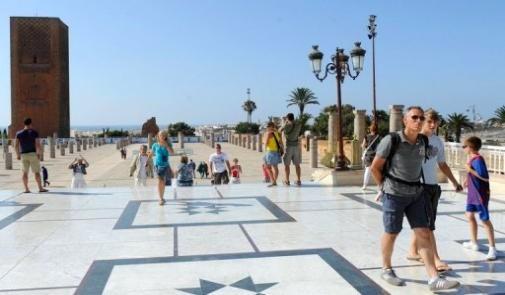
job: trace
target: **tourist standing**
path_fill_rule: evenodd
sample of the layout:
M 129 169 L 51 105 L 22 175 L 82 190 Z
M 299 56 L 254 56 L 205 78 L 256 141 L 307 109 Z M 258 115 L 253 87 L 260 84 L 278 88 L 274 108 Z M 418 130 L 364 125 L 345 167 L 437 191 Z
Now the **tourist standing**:
M 199 173 L 202 180 L 205 175 L 206 178 L 206 172 L 207 168 L 205 168 L 205 164 L 202 160 L 198 165 L 197 170 Z
M 362 190 L 366 190 L 371 178 L 371 169 L 370 167 L 372 163 L 376 153 L 376 149 L 381 139 L 379 133 L 378 135 L 378 130 L 377 126 L 374 121 L 370 127 L 370 134 L 365 137 L 362 144 L 362 147 L 364 150 L 362 158 L 365 168 L 364 174 L 363 185 Z
M 135 181 L 134 182 L 135 186 L 146 186 L 147 176 L 153 178 L 153 163 L 152 158 L 148 155 L 147 150 L 147 145 L 142 145 L 139 154 L 136 155 L 132 161 L 130 167 L 130 177 L 134 176 Z
M 277 186 L 278 170 L 278 166 L 281 162 L 281 157 L 283 153 L 283 149 L 282 140 L 280 133 L 276 130 L 274 122 L 268 122 L 267 127 L 265 141 L 265 152 L 266 150 L 265 159 L 266 163 L 271 182 L 267 187 Z
M 75 158 L 73 162 L 67 167 L 72 170 L 73 174 L 70 187 L 73 189 L 82 188 L 86 188 L 87 185 L 83 176 L 87 174 L 86 168 L 89 167 L 89 163 L 80 155 L 79 154 L 79 158 Z
M 297 179 L 296 181 L 296 185 L 301 186 L 301 149 L 299 141 L 299 138 L 301 127 L 299 120 L 294 120 L 294 113 L 288 113 L 284 119 L 284 124 L 281 129 L 284 134 L 286 141 L 286 149 L 283 158 L 284 165 L 285 171 L 285 176 L 284 185 L 290 185 L 290 164 L 292 163 L 295 167 L 296 175 Z
M 168 141 L 168 131 L 159 131 L 157 138 L 157 142 L 152 145 L 151 150 L 151 154 L 154 158 L 154 165 L 156 173 L 158 177 L 158 185 L 159 205 L 164 205 L 165 203 L 164 195 L 165 189 L 166 177 L 169 176 L 169 172 L 170 168 L 169 163 L 169 155 L 174 153 L 172 147 Z
M 438 205 L 441 194 L 441 188 L 438 184 L 437 173 L 439 168 L 449 179 L 453 185 L 456 191 L 461 191 L 462 187 L 457 181 L 445 161 L 444 143 L 436 134 L 440 121 L 440 115 L 433 109 L 428 109 L 423 113 L 426 118 L 421 133 L 428 137 L 429 145 L 429 151 L 428 159 L 424 162 L 422 168 L 424 179 L 423 185 L 428 209 L 430 214 L 430 240 L 433 248 L 434 260 L 437 271 L 442 272 L 452 270 L 447 264 L 440 259 L 437 248 L 436 241 L 434 234 L 436 217 Z M 422 260 L 418 253 L 416 235 L 412 234 L 412 239 L 407 259 L 412 260 Z
M 463 247 L 477 252 L 480 248 L 477 242 L 477 234 L 478 228 L 474 213 L 479 213 L 479 217 L 485 229 L 487 235 L 489 248 L 486 260 L 495 260 L 497 255 L 494 233 L 494 227 L 490 220 L 488 207 L 490 196 L 489 176 L 486 164 L 484 159 L 479 153 L 482 143 L 480 138 L 473 136 L 464 141 L 463 148 L 470 158 L 466 165 L 467 175 L 464 184 L 468 189 L 467 194 L 466 214 L 470 227 L 470 242 L 463 243 Z
M 193 178 L 197 177 L 196 176 L 196 163 L 192 161 L 194 160 L 190 159 L 188 164 L 191 166 L 193 174 Z
M 213 179 L 213 184 L 220 185 L 221 183 L 228 184 L 229 180 L 228 173 L 231 169 L 229 161 L 227 154 L 223 153 L 221 149 L 221 144 L 216 144 L 216 152 L 210 155 L 209 160 L 211 175 Z
M 373 176 L 382 192 L 384 232 L 381 242 L 383 267 L 381 278 L 390 284 L 397 286 L 401 286 L 405 284 L 403 280 L 397 277 L 392 267 L 391 259 L 395 241 L 402 228 L 403 216 L 406 215 L 410 225 L 416 236 L 419 253 L 424 262 L 429 278 L 428 284 L 431 291 L 458 288 L 459 282 L 448 280 L 439 276 L 434 261 L 434 255 L 430 239 L 429 218 L 425 208 L 426 202 L 421 181 L 422 165 L 426 155 L 427 138 L 420 134 L 425 118 L 421 107 L 408 107 L 403 118 L 404 130 L 386 136 L 379 144 L 376 155 L 371 166 Z
M 32 122 L 31 118 L 26 118 L 24 121 L 24 128 L 16 133 L 16 138 L 15 149 L 18 160 L 21 160 L 22 164 L 22 181 L 25 189 L 24 193 L 30 193 L 28 185 L 28 174 L 30 167 L 34 175 L 40 193 L 49 191 L 42 187 L 40 172 L 40 162 L 41 150 L 38 132 L 32 128 Z
M 188 157 L 186 156 L 182 156 L 181 158 L 181 162 L 178 166 L 176 172 L 177 185 L 180 186 L 192 186 L 193 184 L 193 172 L 194 174 L 193 166 L 189 163 L 188 162 Z

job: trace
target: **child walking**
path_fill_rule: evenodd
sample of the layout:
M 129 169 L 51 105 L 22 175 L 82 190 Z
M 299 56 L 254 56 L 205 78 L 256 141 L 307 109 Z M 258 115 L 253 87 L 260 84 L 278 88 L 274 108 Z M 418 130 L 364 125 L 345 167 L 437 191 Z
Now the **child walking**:
M 237 163 L 239 162 L 237 158 L 234 158 L 233 160 L 233 164 L 231 167 L 231 180 L 232 184 L 240 184 L 240 176 L 242 173 L 242 169 L 240 164 Z
M 494 231 L 493 225 L 490 220 L 488 205 L 490 199 L 489 178 L 488 171 L 484 159 L 479 153 L 482 143 L 480 138 L 473 136 L 465 140 L 463 147 L 464 151 L 468 154 L 470 158 L 466 165 L 466 169 L 468 173 L 466 178 L 464 184 L 468 189 L 466 211 L 466 215 L 470 225 L 470 234 L 471 241 L 463 243 L 463 247 L 471 250 L 478 251 L 480 246 L 477 243 L 477 223 L 474 215 L 478 212 L 479 217 L 483 224 L 488 238 L 489 248 L 486 260 L 495 260 L 497 255 L 495 244 Z

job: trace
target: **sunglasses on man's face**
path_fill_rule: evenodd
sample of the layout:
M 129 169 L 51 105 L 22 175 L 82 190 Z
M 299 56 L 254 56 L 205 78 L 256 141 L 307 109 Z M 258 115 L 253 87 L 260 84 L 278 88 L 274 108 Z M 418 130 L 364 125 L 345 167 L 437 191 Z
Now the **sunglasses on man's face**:
M 463 145 L 462 148 L 464 149 L 468 147 L 467 145 Z
M 423 116 L 414 115 L 410 117 L 412 118 L 411 119 L 415 121 L 419 120 L 421 121 L 425 121 L 426 118 Z

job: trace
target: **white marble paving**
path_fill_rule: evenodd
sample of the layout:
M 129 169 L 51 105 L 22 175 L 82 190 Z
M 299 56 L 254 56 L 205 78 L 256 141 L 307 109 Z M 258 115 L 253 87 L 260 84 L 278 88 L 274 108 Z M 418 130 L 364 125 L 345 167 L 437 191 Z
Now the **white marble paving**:
M 171 187 L 167 189 L 166 206 L 158 206 L 156 188 L 90 188 L 83 190 L 54 189 L 48 194 L 18 194 L 0 190 L 0 220 L 5 225 L 0 231 L 0 294 L 78 294 L 89 282 L 85 274 L 94 275 L 91 268 L 94 263 L 104 261 L 113 266 L 110 278 L 104 282 L 101 290 L 108 294 L 193 294 L 176 289 L 199 287 L 199 278 L 226 285 L 210 294 L 257 294 L 229 285 L 249 276 L 257 283 L 278 282 L 262 294 L 352 294 L 359 293 L 355 286 L 317 255 L 292 255 L 298 251 L 318 251 L 322 249 L 331 249 L 347 260 L 356 272 L 392 294 L 428 294 L 424 267 L 419 263 L 406 260 L 411 232 L 407 220 L 403 223 L 404 230 L 398 237 L 393 257 L 398 275 L 407 280 L 407 287 L 391 287 L 380 280 L 380 237 L 383 230 L 381 212 L 373 207 L 374 191 L 363 192 L 357 187 L 333 188 L 312 185 L 268 188 L 264 183 L 222 186 Z M 465 208 L 465 195 L 444 190 L 438 212 L 436 237 L 440 254 L 455 270 L 447 275 L 462 282 L 463 286 L 456 294 L 498 293 L 505 289 L 505 196 L 492 196 L 498 200 L 490 202 L 491 218 L 495 226 L 500 261 L 485 262 L 485 253 L 463 249 L 458 241 L 469 239 L 469 229 L 463 212 Z M 123 214 L 129 214 L 125 209 L 132 201 L 140 204 L 137 212 L 131 212 L 132 225 L 114 229 Z M 265 196 L 292 219 L 282 220 L 255 198 Z M 30 204 L 41 204 L 37 208 L 13 221 L 11 217 Z M 483 229 L 479 226 L 479 235 L 483 245 L 487 244 Z M 340 261 L 336 267 L 342 271 L 343 265 Z M 270 253 L 287 253 L 280 257 Z

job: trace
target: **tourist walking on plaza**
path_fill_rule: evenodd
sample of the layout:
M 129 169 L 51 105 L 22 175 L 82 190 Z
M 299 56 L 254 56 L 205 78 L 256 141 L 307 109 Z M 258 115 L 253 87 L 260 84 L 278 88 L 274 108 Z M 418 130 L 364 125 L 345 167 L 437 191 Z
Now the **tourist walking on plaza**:
M 381 241 L 383 270 L 380 277 L 391 285 L 400 286 L 405 284 L 403 280 L 397 277 L 392 267 L 391 260 L 395 241 L 402 228 L 403 218 L 405 214 L 416 236 L 419 253 L 424 262 L 429 279 L 428 281 L 429 289 L 433 291 L 457 288 L 460 282 L 450 281 L 439 276 L 434 261 L 433 249 L 430 238 L 429 221 L 425 206 L 426 199 L 423 193 L 423 187 L 421 183 L 422 165 L 426 159 L 428 146 L 428 139 L 420 133 L 425 119 L 424 112 L 420 106 L 408 107 L 403 118 L 404 127 L 402 131 L 392 133 L 381 140 L 371 167 L 373 176 L 382 192 L 384 233 Z
M 479 213 L 479 217 L 483 224 L 487 235 L 489 248 L 486 260 L 495 260 L 497 255 L 496 245 L 495 247 L 494 228 L 490 220 L 488 207 L 490 196 L 489 176 L 485 161 L 483 157 L 479 153 L 482 143 L 480 138 L 473 136 L 464 141 L 463 148 L 470 158 L 466 164 L 467 176 L 463 185 L 468 188 L 467 195 L 466 214 L 470 227 L 470 242 L 463 243 L 463 247 L 476 251 L 478 251 L 480 248 L 477 242 L 477 236 L 478 226 L 475 217 L 475 213 Z
M 225 153 L 222 152 L 220 144 L 216 144 L 216 152 L 210 155 L 209 160 L 211 175 L 213 179 L 213 184 L 220 185 L 221 183 L 228 184 L 229 180 L 228 171 L 231 171 L 231 169 L 228 157 Z
M 15 150 L 18 160 L 21 160 L 22 164 L 22 180 L 24 187 L 24 193 L 30 193 L 28 185 L 28 175 L 30 168 L 34 174 L 37 185 L 40 192 L 47 192 L 48 190 L 42 187 L 40 172 L 40 156 L 41 150 L 38 132 L 32 128 L 32 121 L 29 117 L 24 120 L 24 128 L 16 133 L 16 137 Z
M 81 188 L 85 188 L 87 186 L 84 177 L 87 173 L 86 168 L 89 167 L 89 163 L 80 155 L 79 154 L 79 158 L 75 158 L 73 162 L 67 168 L 72 169 L 73 173 L 73 177 L 72 178 L 70 187 L 73 189 Z
M 147 176 L 153 178 L 153 163 L 152 158 L 148 155 L 147 150 L 147 145 L 142 145 L 139 153 L 135 156 L 130 165 L 130 177 L 134 176 L 135 181 L 134 182 L 135 186 L 146 186 Z
M 205 175 L 206 178 L 206 171 L 205 164 L 202 160 L 198 165 L 197 170 L 199 173 L 202 180 Z
M 424 112 L 425 120 L 421 133 L 428 137 L 429 145 L 429 158 L 423 163 L 422 168 L 424 180 L 423 185 L 427 204 L 427 208 L 429 212 L 430 226 L 430 239 L 433 250 L 435 266 L 439 272 L 448 271 L 452 269 L 440 259 L 437 248 L 436 241 L 434 234 L 436 217 L 438 205 L 441 194 L 441 188 L 438 184 L 437 173 L 439 168 L 446 175 L 453 185 L 456 191 L 461 191 L 462 187 L 457 181 L 445 161 L 444 143 L 436 134 L 440 121 L 439 113 L 432 109 L 429 109 Z M 416 235 L 412 233 L 412 238 L 407 259 L 422 261 L 418 251 Z
M 371 169 L 370 167 L 372 163 L 376 153 L 376 149 L 381 139 L 380 135 L 378 134 L 378 130 L 377 126 L 374 121 L 370 127 L 370 134 L 366 135 L 364 139 L 362 144 L 363 152 L 362 160 L 365 167 L 362 190 L 366 190 L 371 178 Z
M 170 176 L 169 172 L 170 168 L 169 163 L 169 155 L 174 153 L 172 147 L 168 141 L 168 132 L 164 130 L 159 132 L 157 136 L 157 142 L 152 145 L 151 150 L 151 154 L 154 158 L 155 171 L 158 177 L 158 186 L 159 204 L 164 205 L 165 201 L 164 197 L 166 178 Z
M 281 162 L 281 157 L 283 153 L 283 148 L 282 139 L 280 133 L 276 130 L 274 122 L 268 122 L 267 126 L 265 142 L 265 152 L 266 150 L 265 159 L 266 163 L 271 182 L 267 187 L 277 186 L 278 170 L 278 166 Z
M 197 177 L 196 176 L 195 169 L 196 171 L 196 163 L 192 161 L 194 160 L 190 159 L 188 164 L 191 166 L 193 174 L 193 178 Z
M 242 173 L 242 168 L 240 164 L 237 163 L 239 162 L 237 158 L 234 158 L 233 160 L 233 164 L 231 167 L 231 182 L 234 184 L 240 184 L 240 176 Z
M 286 141 L 286 148 L 283 157 L 284 166 L 285 170 L 285 176 L 284 185 L 290 185 L 290 164 L 292 163 L 295 167 L 296 175 L 297 179 L 296 181 L 296 185 L 301 186 L 301 149 L 299 141 L 299 137 L 301 128 L 301 125 L 299 121 L 294 119 L 293 113 L 288 113 L 283 120 L 284 125 L 280 129 L 284 134 Z
M 188 162 L 188 157 L 186 156 L 182 156 L 181 158 L 181 162 L 178 166 L 176 172 L 177 185 L 180 186 L 192 186 L 193 184 L 193 166 L 189 163 Z
M 48 171 L 46 167 L 45 166 L 41 166 L 42 176 L 43 187 L 46 187 L 46 183 L 48 187 L 50 184 L 50 182 L 48 180 Z

